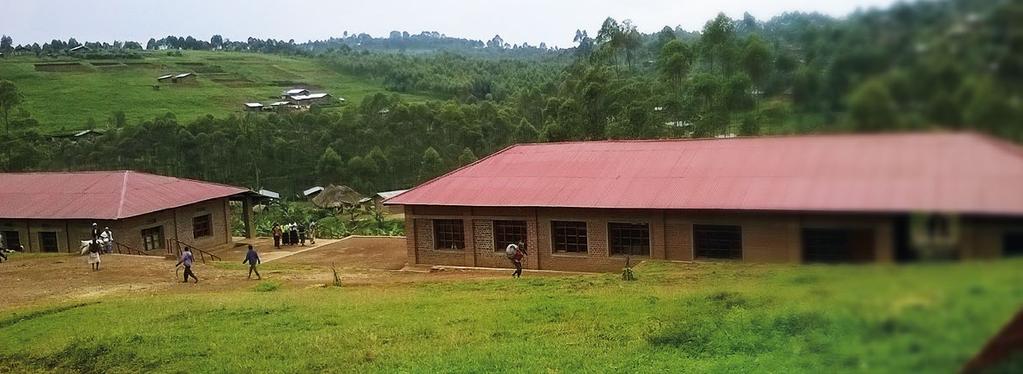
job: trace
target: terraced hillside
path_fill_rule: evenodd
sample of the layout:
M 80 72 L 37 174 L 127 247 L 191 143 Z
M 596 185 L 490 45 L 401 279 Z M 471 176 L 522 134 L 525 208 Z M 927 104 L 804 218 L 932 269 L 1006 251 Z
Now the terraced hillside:
M 217 116 L 241 112 L 243 103 L 248 101 L 271 102 L 285 89 L 297 86 L 326 91 L 346 99 L 348 105 L 357 104 L 363 97 L 385 90 L 378 82 L 337 72 L 315 59 L 252 53 L 185 51 L 179 56 L 161 52 L 146 53 L 146 58 L 135 60 L 91 60 L 63 58 L 59 59 L 18 56 L 0 60 L 0 79 L 13 80 L 24 97 L 23 107 L 40 123 L 44 132 L 56 132 L 87 128 L 91 118 L 100 127 L 106 126 L 113 112 L 122 110 L 130 123 L 171 112 L 180 120 L 186 121 L 209 114 Z M 195 72 L 197 80 L 179 83 L 159 82 L 155 79 L 163 74 Z M 404 95 L 412 99 L 426 99 L 420 96 Z

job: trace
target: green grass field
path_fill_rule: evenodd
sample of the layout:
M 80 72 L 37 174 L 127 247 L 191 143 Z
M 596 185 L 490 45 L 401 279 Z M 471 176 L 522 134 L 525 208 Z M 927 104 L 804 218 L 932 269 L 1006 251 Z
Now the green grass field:
M 20 56 L 0 59 L 0 79 L 13 81 L 24 97 L 23 108 L 39 121 L 44 131 L 56 132 L 87 128 L 86 123 L 90 117 L 101 127 L 106 127 L 113 112 L 124 111 L 130 124 L 170 112 L 175 114 L 179 120 L 186 121 L 209 114 L 218 116 L 242 112 L 243 102 L 273 102 L 283 90 L 299 85 L 317 88 L 346 99 L 349 105 L 359 103 L 363 97 L 385 91 L 379 82 L 339 73 L 327 67 L 317 59 L 252 53 L 195 51 L 183 51 L 183 56 L 170 56 L 165 52 L 148 52 L 143 60 L 80 60 L 43 58 Z M 155 79 L 163 73 L 196 72 L 198 80 L 186 84 L 160 83 Z M 424 96 L 402 95 L 411 100 L 425 100 Z M 155 84 L 161 85 L 159 90 L 152 89 Z
M 900 266 L 815 266 L 647 263 L 637 269 L 638 282 L 622 282 L 616 274 L 528 277 L 520 279 L 474 280 L 334 288 L 289 288 L 288 282 L 252 286 L 240 291 L 113 298 L 0 313 L 0 371 L 141 372 L 676 372 L 955 372 L 1023 303 L 1023 259 L 993 262 Z

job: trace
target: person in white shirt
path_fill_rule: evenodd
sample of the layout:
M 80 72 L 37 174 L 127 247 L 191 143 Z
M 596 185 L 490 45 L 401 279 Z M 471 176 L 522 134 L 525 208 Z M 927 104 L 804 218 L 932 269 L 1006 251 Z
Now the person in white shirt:
M 101 241 L 103 245 L 105 253 L 111 253 L 113 245 L 113 239 L 112 232 L 109 227 L 104 227 L 103 231 L 100 235 Z

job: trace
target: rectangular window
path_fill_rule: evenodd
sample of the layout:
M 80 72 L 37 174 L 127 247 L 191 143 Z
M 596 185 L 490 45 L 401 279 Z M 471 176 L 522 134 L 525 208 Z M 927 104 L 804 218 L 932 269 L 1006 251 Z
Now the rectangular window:
M 0 234 L 2 234 L 4 240 L 3 247 L 9 249 L 16 249 L 21 246 L 20 237 L 20 233 L 17 231 L 4 231 Z
M 212 236 L 211 231 L 211 215 L 207 214 L 201 216 L 193 217 L 193 238 L 198 238 Z
M 618 255 L 643 256 L 649 256 L 650 252 L 650 244 L 649 225 L 645 223 L 638 224 L 628 223 L 608 223 L 609 237 L 611 244 L 611 255 Z
M 554 252 L 586 253 L 588 247 L 586 222 L 570 221 L 551 221 L 552 233 L 552 240 Z
M 56 232 L 40 232 L 38 233 L 42 251 L 45 252 L 58 252 L 59 250 L 58 241 Z
M 494 235 L 495 251 L 500 252 L 504 252 L 508 245 L 520 242 L 526 243 L 526 221 L 518 221 L 496 220 L 493 222 L 494 230 Z
M 459 250 L 465 248 L 464 237 L 463 220 L 433 220 L 435 245 L 435 249 L 450 250 Z
M 165 249 L 163 230 L 163 225 L 151 228 L 142 230 L 141 234 L 143 241 L 143 249 L 147 251 L 158 249 Z
M 742 259 L 742 243 L 741 226 L 733 225 L 693 225 L 694 250 L 696 258 L 733 259 Z

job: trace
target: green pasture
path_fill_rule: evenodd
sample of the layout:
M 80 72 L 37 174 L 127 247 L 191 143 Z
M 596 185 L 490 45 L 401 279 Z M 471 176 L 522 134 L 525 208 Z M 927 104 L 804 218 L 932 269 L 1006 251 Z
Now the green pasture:
M 47 307 L 0 312 L 0 371 L 118 372 L 252 372 L 275 373 L 314 372 L 742 372 L 844 372 L 885 373 L 956 372 L 1023 304 L 1023 259 L 1001 261 L 899 266 L 820 266 L 646 263 L 636 269 L 638 281 L 624 283 L 617 274 L 542 276 L 527 273 L 522 279 L 474 280 L 318 288 L 298 287 L 272 280 L 237 291 L 205 292 L 199 283 L 194 293 L 70 301 Z

